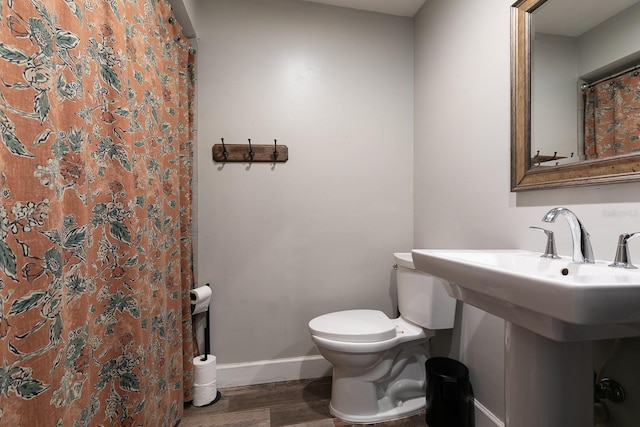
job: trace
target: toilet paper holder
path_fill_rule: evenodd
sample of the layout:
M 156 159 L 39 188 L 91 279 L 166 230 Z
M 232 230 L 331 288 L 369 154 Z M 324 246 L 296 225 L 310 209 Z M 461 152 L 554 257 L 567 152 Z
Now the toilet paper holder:
M 210 352 L 210 334 L 209 330 L 210 326 L 210 305 L 211 301 L 210 298 L 207 302 L 207 306 L 205 312 L 206 317 L 204 331 L 204 354 L 200 360 L 202 361 L 206 361 Z M 197 298 L 198 298 L 197 294 L 192 292 L 191 297 L 192 305 Z M 205 285 L 211 289 L 211 285 L 208 283 Z M 192 312 L 195 316 L 199 312 L 193 313 L 193 305 L 192 306 Z M 211 294 L 212 292 L 208 293 Z
M 207 406 L 218 402 L 221 398 L 221 393 L 217 390 L 216 379 L 216 357 L 210 354 L 210 309 L 212 290 L 211 284 L 207 283 L 206 285 L 192 290 L 190 296 L 193 315 L 205 313 L 206 319 L 204 330 L 204 355 L 194 357 L 193 361 L 194 365 L 194 378 L 192 402 L 193 406 Z

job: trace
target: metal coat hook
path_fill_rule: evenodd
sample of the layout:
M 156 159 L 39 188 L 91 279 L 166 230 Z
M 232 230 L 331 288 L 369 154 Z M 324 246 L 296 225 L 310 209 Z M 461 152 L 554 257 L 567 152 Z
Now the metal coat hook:
M 279 153 L 278 152 L 277 145 L 277 141 L 278 140 L 274 139 L 274 149 L 273 154 L 274 160 L 276 160 L 277 161 Z
M 557 151 L 553 152 L 553 155 L 550 155 L 540 154 L 540 150 L 537 150 L 535 156 L 532 157 L 532 163 L 539 166 L 543 163 L 547 162 L 554 161 L 566 158 L 565 156 L 558 156 L 558 152 Z M 557 165 L 560 163 L 556 162 L 555 164 Z M 573 153 L 571 153 L 572 158 L 573 157 Z
M 253 159 L 255 154 L 252 148 L 251 141 L 251 139 L 248 139 L 249 149 L 249 157 L 252 161 Z
M 222 154 L 225 159 L 225 161 L 228 157 L 228 152 L 224 143 L 224 138 L 221 138 L 222 146 L 223 150 Z

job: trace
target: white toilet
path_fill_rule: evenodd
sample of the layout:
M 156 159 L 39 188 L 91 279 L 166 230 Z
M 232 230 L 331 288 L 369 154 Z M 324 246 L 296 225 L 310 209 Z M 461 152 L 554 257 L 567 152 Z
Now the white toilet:
M 323 357 L 333 365 L 332 389 L 330 408 L 331 414 L 346 421 L 358 423 L 373 423 L 411 416 L 423 410 L 425 406 L 426 378 L 425 363 L 428 356 L 428 340 L 435 334 L 434 330 L 453 328 L 456 300 L 450 297 L 438 279 L 415 270 L 411 253 L 395 253 L 399 315 L 398 319 L 389 319 L 383 312 L 375 310 L 352 310 L 329 313 L 312 319 L 308 324 L 312 339 Z

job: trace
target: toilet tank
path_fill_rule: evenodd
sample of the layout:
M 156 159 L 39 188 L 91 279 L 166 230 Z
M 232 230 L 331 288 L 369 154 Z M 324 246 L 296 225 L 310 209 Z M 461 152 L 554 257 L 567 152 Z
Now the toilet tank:
M 456 300 L 448 295 L 442 282 L 439 278 L 426 274 L 415 269 L 411 253 L 395 253 L 394 257 L 397 268 L 396 273 L 398 300 L 398 307 L 401 317 L 424 328 L 433 330 L 453 328 L 455 315 Z

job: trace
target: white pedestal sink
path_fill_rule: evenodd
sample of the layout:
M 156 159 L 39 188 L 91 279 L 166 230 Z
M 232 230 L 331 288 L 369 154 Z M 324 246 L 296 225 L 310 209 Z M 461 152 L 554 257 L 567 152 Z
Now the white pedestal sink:
M 414 265 L 417 269 L 442 279 L 447 292 L 453 297 L 506 320 L 505 355 L 506 427 L 585 427 L 593 425 L 593 385 L 592 340 L 640 335 L 640 271 L 607 267 L 609 263 L 577 264 L 566 258 L 556 259 L 541 258 L 539 253 L 516 250 L 413 250 Z

